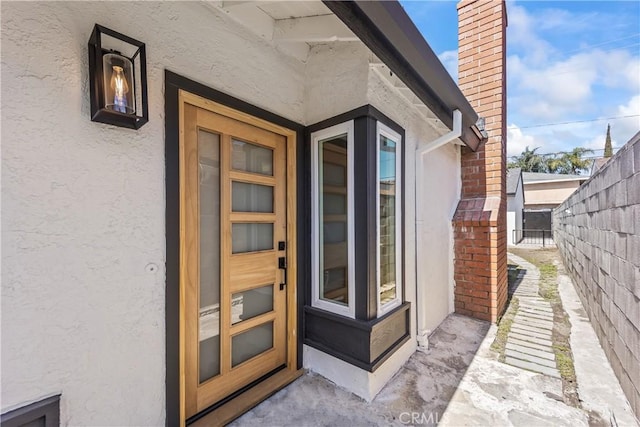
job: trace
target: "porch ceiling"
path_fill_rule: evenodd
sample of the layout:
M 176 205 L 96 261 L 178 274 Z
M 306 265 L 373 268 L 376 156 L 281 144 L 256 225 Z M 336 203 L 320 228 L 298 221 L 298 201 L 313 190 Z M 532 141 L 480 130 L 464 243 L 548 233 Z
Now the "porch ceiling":
M 312 47 L 317 44 L 361 41 L 322 1 L 285 1 L 253 0 L 211 1 L 210 6 L 220 8 L 235 20 L 259 36 L 273 44 L 279 51 L 305 62 Z M 423 116 L 442 132 L 449 130 L 405 83 L 393 73 L 389 69 L 383 62 L 372 53 L 369 61 L 371 69 L 379 75 L 385 83 L 391 87 Z
M 221 1 L 212 3 L 223 10 L 234 19 L 261 37 L 277 46 L 282 52 L 295 57 L 302 61 L 306 61 L 309 50 L 313 44 L 341 41 L 355 41 L 359 40 L 343 22 L 339 19 L 320 1 L 291 1 L 240 0 L 236 1 Z

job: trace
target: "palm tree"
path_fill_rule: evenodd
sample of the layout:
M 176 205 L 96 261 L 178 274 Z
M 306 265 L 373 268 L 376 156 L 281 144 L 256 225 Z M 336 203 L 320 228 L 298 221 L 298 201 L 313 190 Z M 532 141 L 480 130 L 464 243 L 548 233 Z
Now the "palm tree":
M 586 171 L 590 168 L 592 161 L 591 159 L 584 159 L 583 157 L 587 154 L 593 153 L 593 150 L 580 147 L 576 147 L 571 151 L 562 155 L 562 160 L 566 162 L 567 166 L 567 172 L 563 172 L 565 173 L 578 174 L 582 171 Z
M 528 146 L 527 146 L 523 152 L 518 156 L 514 156 L 513 161 L 509 163 L 508 168 L 521 168 L 525 172 L 547 172 L 547 167 L 545 161 L 541 155 L 536 153 L 536 152 L 540 147 L 535 148 L 531 151 Z
M 569 173 L 570 166 L 567 161 L 567 159 L 563 156 L 558 157 L 557 155 L 545 157 L 545 163 L 547 172 L 552 173 L 561 174 L 565 174 Z

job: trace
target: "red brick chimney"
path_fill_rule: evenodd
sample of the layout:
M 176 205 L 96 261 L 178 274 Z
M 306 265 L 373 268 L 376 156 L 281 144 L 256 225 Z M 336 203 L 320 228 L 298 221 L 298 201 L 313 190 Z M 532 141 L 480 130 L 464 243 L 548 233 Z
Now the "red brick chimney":
M 453 219 L 455 247 L 455 312 L 462 314 L 496 322 L 504 311 L 507 298 L 506 214 L 506 36 L 507 19 L 505 2 L 501 0 L 463 0 L 458 4 L 459 32 L 459 82 L 460 88 L 480 117 L 484 118 L 488 139 L 475 153 L 464 146 L 461 158 L 462 180 L 462 196 Z

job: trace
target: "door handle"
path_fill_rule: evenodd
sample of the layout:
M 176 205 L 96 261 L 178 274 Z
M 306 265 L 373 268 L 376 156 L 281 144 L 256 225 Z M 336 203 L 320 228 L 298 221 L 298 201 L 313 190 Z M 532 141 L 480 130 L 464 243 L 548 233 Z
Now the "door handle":
M 282 291 L 286 285 L 287 267 L 286 258 L 284 257 L 279 257 L 278 260 L 278 268 L 282 270 L 283 270 L 283 279 L 281 283 L 280 284 L 280 290 Z

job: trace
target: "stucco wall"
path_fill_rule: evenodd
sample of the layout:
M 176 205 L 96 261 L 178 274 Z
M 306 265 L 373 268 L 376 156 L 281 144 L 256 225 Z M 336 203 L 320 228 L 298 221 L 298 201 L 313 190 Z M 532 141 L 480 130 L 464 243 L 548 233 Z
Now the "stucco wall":
M 595 175 L 554 211 L 554 237 L 565 264 L 606 354 L 636 415 L 640 416 L 640 209 L 640 132 L 629 142 Z
M 165 400 L 164 283 L 165 242 L 163 75 L 165 67 L 302 123 L 304 118 L 303 101 L 304 64 L 287 57 L 222 14 L 201 4 L 173 2 L 132 2 L 16 3 L 2 3 L 2 410 L 53 392 L 62 392 L 62 425 L 163 425 Z M 89 121 L 87 42 L 95 22 L 147 42 L 150 121 L 137 132 Z
M 314 46 L 309 53 L 306 66 L 304 99 L 305 103 L 305 124 L 313 124 L 341 113 L 355 109 L 367 103 L 367 83 L 369 50 L 360 42 L 345 42 L 337 44 L 322 44 Z

